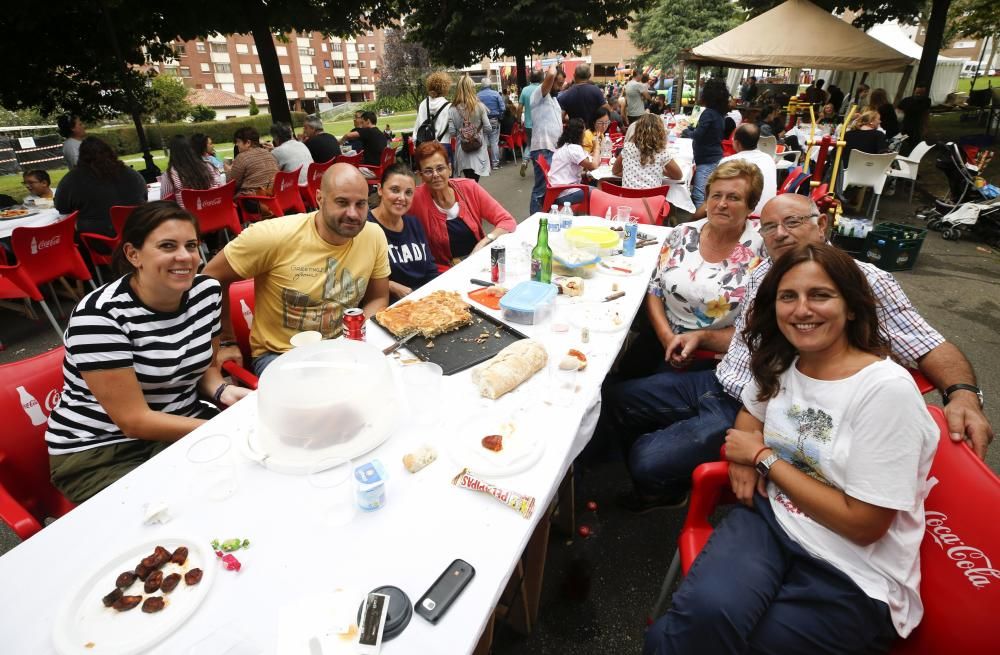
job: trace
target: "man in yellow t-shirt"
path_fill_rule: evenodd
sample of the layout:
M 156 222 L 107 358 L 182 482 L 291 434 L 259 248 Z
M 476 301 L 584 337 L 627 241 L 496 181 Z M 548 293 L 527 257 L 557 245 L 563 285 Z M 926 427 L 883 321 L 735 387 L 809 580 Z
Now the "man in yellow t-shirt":
M 341 163 L 330 167 L 322 178 L 317 212 L 276 218 L 256 223 L 228 244 L 206 267 L 204 273 L 222 282 L 224 300 L 228 299 L 228 285 L 238 280 L 251 278 L 255 279 L 255 310 L 250 339 L 253 372 L 259 376 L 273 359 L 291 348 L 290 338 L 302 330 L 317 330 L 329 339 L 340 335 L 343 313 L 347 309 L 361 306 L 366 317 L 388 306 L 390 270 L 386 237 L 377 224 L 367 222 L 368 204 L 368 185 L 356 167 Z M 242 360 L 235 343 L 228 309 L 223 309 L 220 360 Z

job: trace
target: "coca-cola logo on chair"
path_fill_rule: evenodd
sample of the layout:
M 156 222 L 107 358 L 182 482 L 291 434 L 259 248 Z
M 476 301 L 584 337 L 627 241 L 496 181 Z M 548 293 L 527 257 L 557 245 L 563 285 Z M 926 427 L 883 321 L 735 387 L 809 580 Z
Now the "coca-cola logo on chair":
M 216 198 L 207 200 L 203 200 L 200 198 L 197 199 L 197 209 L 200 210 L 209 207 L 222 204 L 222 197 Z
M 1000 570 L 995 569 L 987 555 L 979 548 L 965 544 L 958 535 L 954 533 L 946 523 L 948 516 L 944 513 L 933 511 L 926 511 L 926 530 L 934 541 L 965 575 L 969 582 L 978 589 L 984 588 L 996 580 L 1000 580 Z

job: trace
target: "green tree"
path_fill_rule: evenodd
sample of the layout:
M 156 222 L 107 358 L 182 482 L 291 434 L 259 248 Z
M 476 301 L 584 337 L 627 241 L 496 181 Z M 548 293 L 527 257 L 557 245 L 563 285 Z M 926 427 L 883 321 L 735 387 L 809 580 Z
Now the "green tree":
M 190 114 L 194 122 L 206 122 L 215 120 L 217 113 L 215 110 L 203 104 L 198 104 L 191 108 Z
M 1000 38 L 1000 10 L 997 6 L 995 0 L 955 0 L 949 21 L 949 29 L 951 33 L 951 38 L 946 34 L 945 40 L 946 44 L 958 36 L 969 37 L 980 39 L 990 38 L 992 42 L 991 50 L 986 61 L 987 68 L 993 63 L 997 48 L 997 43 Z M 976 79 L 974 77 L 970 90 L 975 86 Z M 977 70 L 976 78 L 981 71 Z
M 248 112 L 250 116 L 255 116 L 259 114 L 260 110 L 258 106 L 254 96 L 251 95 L 249 105 Z
M 183 119 L 190 114 L 192 107 L 187 98 L 189 90 L 179 78 L 168 75 L 158 75 L 151 80 L 151 93 L 147 107 L 148 113 L 160 122 L 173 122 Z
M 630 30 L 630 38 L 635 46 L 645 52 L 637 60 L 640 65 L 666 69 L 674 65 L 678 60 L 682 50 L 693 48 L 735 27 L 746 18 L 735 4 L 729 2 L 707 3 L 697 0 L 658 0 L 655 5 L 638 15 Z
M 421 44 L 410 39 L 404 28 L 393 28 L 386 30 L 383 63 L 379 71 L 380 76 L 375 88 L 379 98 L 402 98 L 410 108 L 415 106 L 425 97 L 424 79 L 432 70 L 429 52 Z
M 406 18 L 407 29 L 430 53 L 433 60 L 444 65 L 464 66 L 484 57 L 511 56 L 515 57 L 519 86 L 526 86 L 525 58 L 532 53 L 575 51 L 590 43 L 589 33 L 614 34 L 628 25 L 629 17 L 649 6 L 653 0 L 577 0 L 569 5 L 563 0 L 466 0 L 460 3 L 453 0 L 413 0 Z

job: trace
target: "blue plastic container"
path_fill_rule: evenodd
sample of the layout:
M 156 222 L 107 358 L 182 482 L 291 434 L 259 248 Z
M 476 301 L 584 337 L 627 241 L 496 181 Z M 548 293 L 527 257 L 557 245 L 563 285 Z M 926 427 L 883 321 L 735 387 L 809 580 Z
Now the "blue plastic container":
M 526 281 L 518 284 L 508 291 L 500 300 L 500 305 L 504 320 L 529 325 L 534 325 L 545 321 L 551 312 L 551 308 L 558 291 L 557 287 L 551 284 L 533 281 Z

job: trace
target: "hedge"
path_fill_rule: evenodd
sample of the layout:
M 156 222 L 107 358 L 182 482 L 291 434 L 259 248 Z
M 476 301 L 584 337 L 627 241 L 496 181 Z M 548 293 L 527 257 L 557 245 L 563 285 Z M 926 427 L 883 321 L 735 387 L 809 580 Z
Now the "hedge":
M 144 128 L 151 149 L 162 149 L 165 141 L 178 134 L 190 136 L 196 133 L 204 133 L 216 143 L 232 143 L 235 131 L 244 127 L 253 127 L 263 136 L 267 135 L 272 122 L 270 114 L 260 114 L 252 117 L 242 117 L 219 121 L 193 123 L 185 122 L 146 124 Z M 128 125 L 92 130 L 88 134 L 100 138 L 106 142 L 120 155 L 137 153 L 141 150 L 134 126 Z M 307 115 L 305 112 L 292 112 L 292 119 L 294 127 L 301 127 Z

